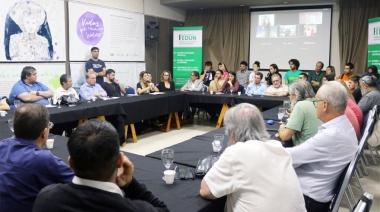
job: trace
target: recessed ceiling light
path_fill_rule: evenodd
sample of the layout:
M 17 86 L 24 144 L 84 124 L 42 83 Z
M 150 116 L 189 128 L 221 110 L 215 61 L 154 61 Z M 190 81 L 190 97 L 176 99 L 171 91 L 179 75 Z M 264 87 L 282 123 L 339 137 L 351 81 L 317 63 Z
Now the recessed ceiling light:
M 241 5 L 239 6 L 243 6 L 245 5 Z
M 202 10 L 205 8 L 200 8 Z
M 284 4 L 285 4 L 289 3 L 285 1 Z

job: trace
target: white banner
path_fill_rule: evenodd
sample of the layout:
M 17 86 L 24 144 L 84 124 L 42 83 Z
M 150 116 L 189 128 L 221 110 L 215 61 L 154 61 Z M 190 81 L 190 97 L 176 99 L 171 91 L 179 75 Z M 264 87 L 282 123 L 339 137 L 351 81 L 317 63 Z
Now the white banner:
M 69 2 L 69 24 L 70 56 L 70 61 L 84 61 L 91 58 L 91 54 L 90 49 L 95 46 L 100 49 L 100 54 L 99 58 L 105 61 L 145 61 L 144 15 L 139 13 L 130 12 L 93 5 L 73 2 Z

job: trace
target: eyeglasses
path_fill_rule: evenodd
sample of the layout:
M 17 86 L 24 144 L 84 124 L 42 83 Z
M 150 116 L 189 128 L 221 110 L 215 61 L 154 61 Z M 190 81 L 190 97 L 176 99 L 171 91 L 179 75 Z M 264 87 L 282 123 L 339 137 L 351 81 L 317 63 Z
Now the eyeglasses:
M 321 101 L 326 101 L 324 100 L 314 100 L 312 101 L 315 107 L 316 107 L 317 103 Z
M 49 121 L 47 128 L 52 129 L 54 125 L 54 123 L 50 122 Z

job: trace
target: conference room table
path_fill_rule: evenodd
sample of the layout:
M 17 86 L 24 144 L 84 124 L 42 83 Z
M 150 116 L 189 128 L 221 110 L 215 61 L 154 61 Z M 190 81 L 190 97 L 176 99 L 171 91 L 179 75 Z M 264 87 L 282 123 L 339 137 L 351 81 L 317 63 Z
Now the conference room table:
M 166 204 L 171 211 L 223 211 L 225 200 L 224 198 L 216 200 L 204 200 L 199 194 L 201 179 L 197 178 L 193 180 L 175 180 L 174 184 L 168 186 L 162 178 L 165 168 L 161 160 L 159 160 L 130 153 L 123 152 L 131 161 L 134 165 L 134 177 L 141 183 L 145 184 L 152 193 Z M 67 148 L 67 143 L 68 139 L 66 137 L 56 136 L 53 149 L 50 150 L 53 154 L 62 159 L 66 164 L 69 154 Z M 186 166 L 177 166 L 180 168 L 186 168 Z M 171 166 L 172 170 L 175 166 Z
M 174 149 L 174 163 L 176 164 L 183 165 L 195 168 L 197 165 L 199 160 L 204 158 L 210 155 L 219 155 L 223 152 L 225 148 L 229 146 L 229 142 L 228 137 L 225 133 L 225 127 L 223 127 L 209 132 L 202 135 L 196 136 L 190 139 L 185 141 L 165 148 L 166 149 Z M 218 153 L 213 152 L 212 143 L 216 134 L 224 134 L 223 146 L 222 150 Z M 270 135 L 272 140 L 278 140 L 274 135 L 278 132 L 279 126 L 279 121 L 275 121 L 273 125 L 266 124 L 267 131 Z M 159 150 L 145 156 L 148 157 L 157 159 L 161 159 L 161 151 L 163 150 Z

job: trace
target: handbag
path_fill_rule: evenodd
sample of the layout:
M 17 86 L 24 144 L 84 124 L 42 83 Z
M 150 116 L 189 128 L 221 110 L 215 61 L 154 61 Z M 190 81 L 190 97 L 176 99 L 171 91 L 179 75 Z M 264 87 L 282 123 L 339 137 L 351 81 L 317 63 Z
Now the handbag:
M 61 104 L 70 105 L 70 106 L 77 105 L 81 103 L 81 100 L 75 97 L 76 96 L 62 95 L 61 98 Z
M 195 176 L 198 177 L 203 178 L 215 163 L 219 158 L 219 156 L 214 155 L 210 155 L 206 157 L 199 160 L 195 170 Z

